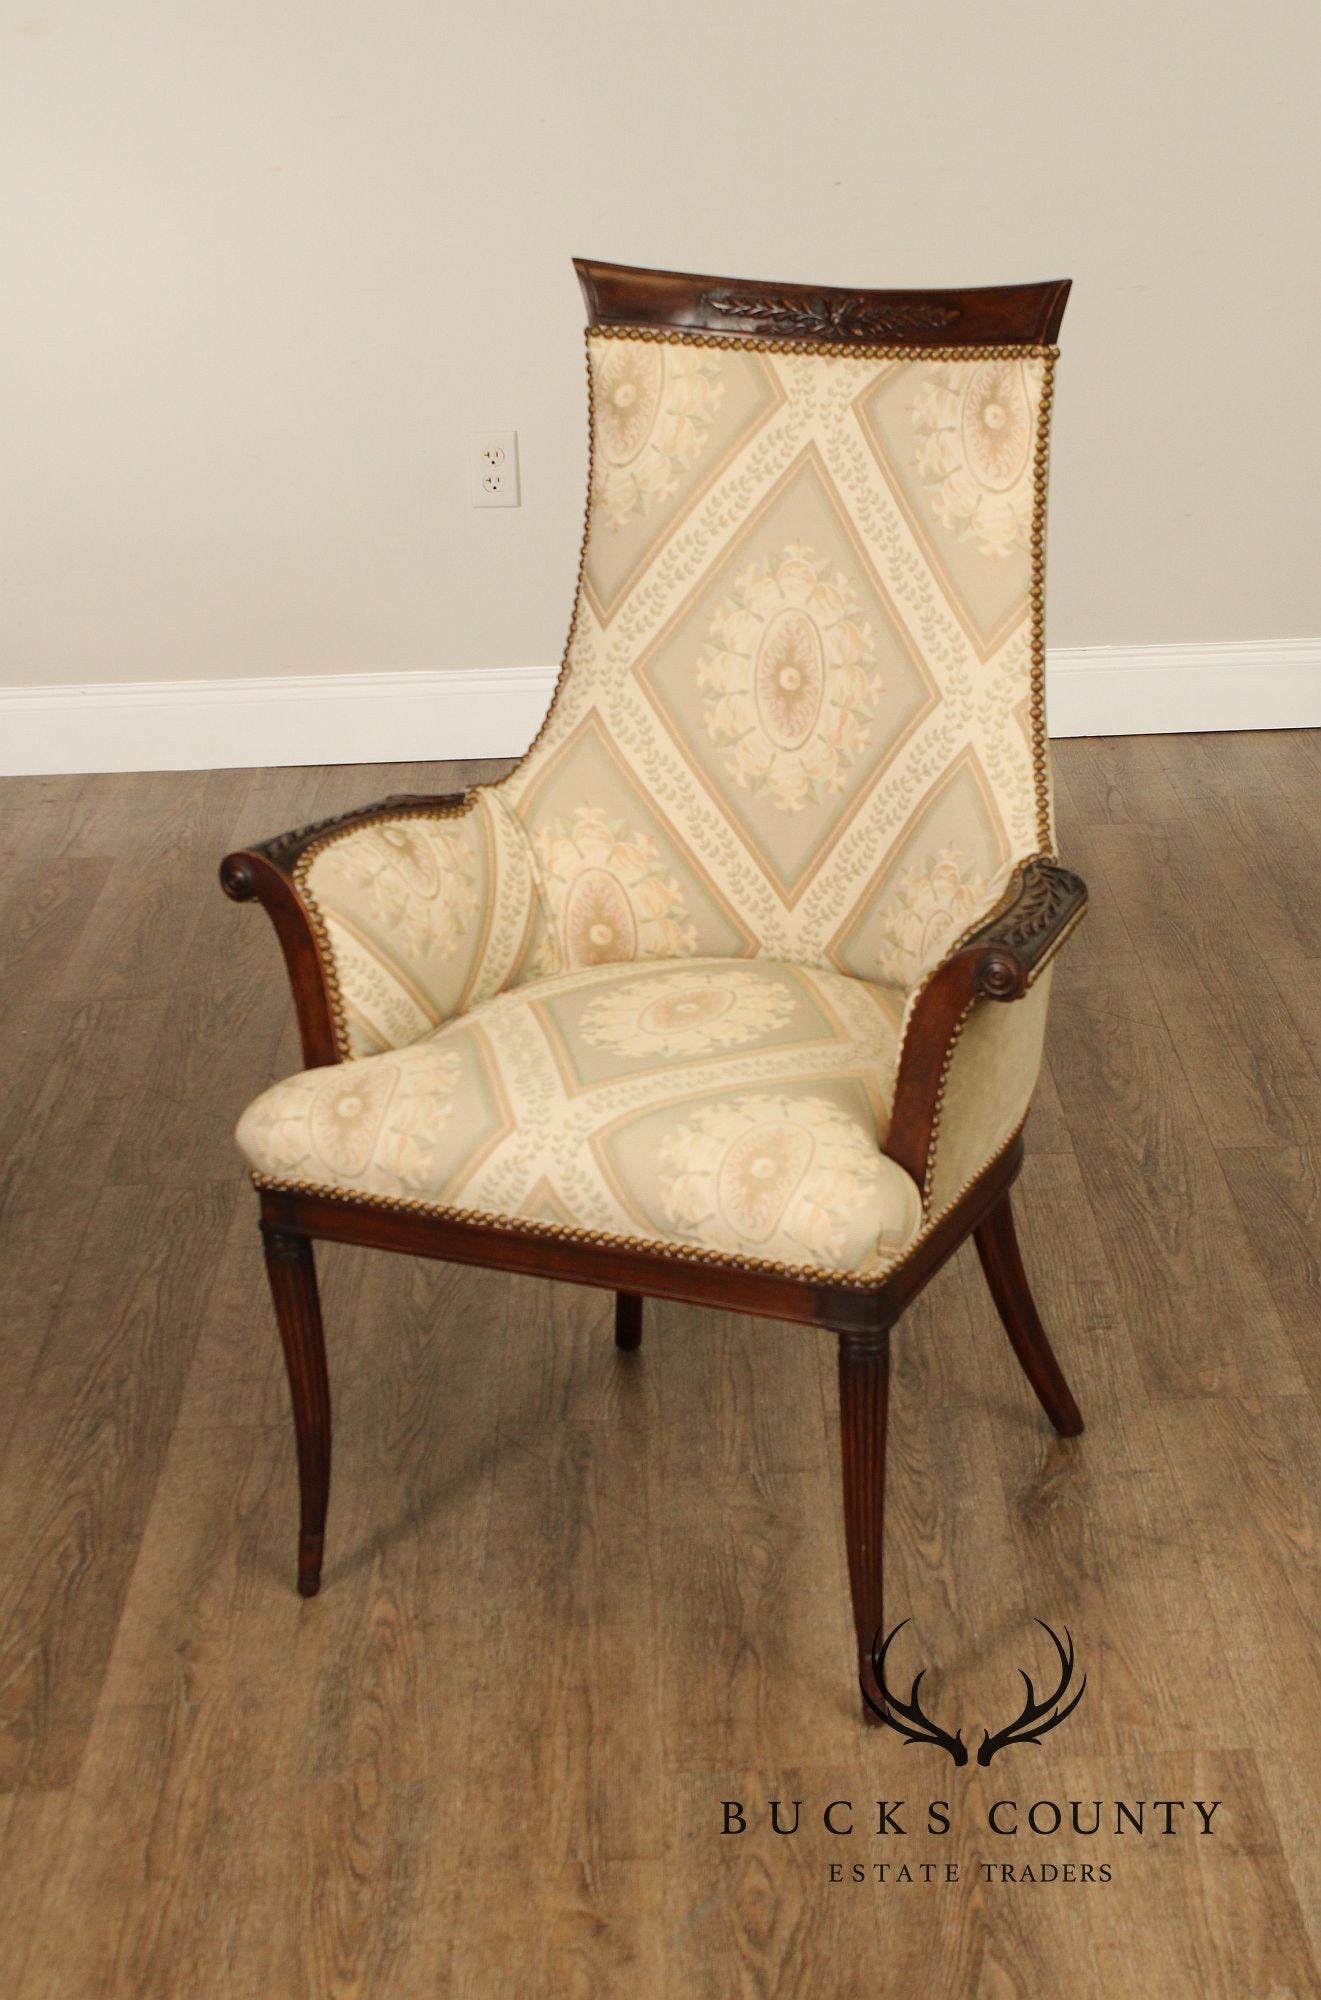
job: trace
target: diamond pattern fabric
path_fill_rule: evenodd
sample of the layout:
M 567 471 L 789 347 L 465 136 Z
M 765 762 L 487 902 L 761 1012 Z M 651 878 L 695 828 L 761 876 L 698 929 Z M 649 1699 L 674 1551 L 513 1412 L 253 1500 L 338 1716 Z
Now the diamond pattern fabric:
M 332 833 L 304 853 L 296 878 L 316 933 L 346 1066 L 303 1074 L 265 1094 L 243 1117 L 239 1144 L 260 1176 L 814 1269 L 880 1271 L 966 1180 L 1022 1120 L 1039 1063 L 1048 982 L 1027 1002 L 975 1010 L 950 1072 L 941 1163 L 921 1192 L 882 1153 L 902 1021 L 926 973 L 994 906 L 1016 863 L 1054 847 L 1041 684 L 1041 564 L 1051 349 L 793 351 L 774 342 L 594 329 L 588 335 L 593 453 L 581 579 L 556 699 L 534 746 L 508 776 L 451 809 L 415 809 Z
M 532 841 L 545 932 L 516 977 L 616 956 L 767 955 L 906 984 L 939 954 L 963 913 L 988 907 L 1015 862 L 1050 845 L 1044 759 L 1032 742 L 1032 544 L 1044 354 L 1011 359 L 808 354 L 597 332 L 589 337 L 595 450 L 582 588 L 558 698 L 532 754 L 496 789 Z
M 357 1194 L 419 1201 L 483 1216 L 578 1228 L 812 1269 L 879 1270 L 894 1259 L 922 1225 L 921 1193 L 882 1151 L 903 995 L 832 973 L 769 962 L 696 959 L 581 968 L 486 1000 L 408 1047 L 362 1061 L 309 1071 L 275 1086 L 251 1105 L 239 1125 L 239 1143 L 254 1171 L 270 1178 Z

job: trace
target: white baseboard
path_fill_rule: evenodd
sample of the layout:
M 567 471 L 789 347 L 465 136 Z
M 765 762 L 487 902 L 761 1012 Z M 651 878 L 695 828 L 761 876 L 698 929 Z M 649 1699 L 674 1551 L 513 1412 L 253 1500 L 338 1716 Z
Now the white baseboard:
M 528 745 L 546 711 L 556 679 L 555 666 L 209 680 L 87 684 L 0 689 L 0 769 L 5 775 L 239 768 L 516 756 Z
M 5 775 L 207 769 L 517 756 L 528 745 L 544 714 L 556 678 L 553 666 L 244 679 L 0 687 L 0 771 Z M 1114 735 L 1321 726 L 1321 642 L 1320 638 L 1223 644 L 1074 648 L 1051 651 L 1048 664 L 1048 711 L 1052 736 Z
M 1047 705 L 1050 734 L 1059 737 L 1321 727 L 1321 637 L 1200 644 L 1052 649 L 1048 655 Z

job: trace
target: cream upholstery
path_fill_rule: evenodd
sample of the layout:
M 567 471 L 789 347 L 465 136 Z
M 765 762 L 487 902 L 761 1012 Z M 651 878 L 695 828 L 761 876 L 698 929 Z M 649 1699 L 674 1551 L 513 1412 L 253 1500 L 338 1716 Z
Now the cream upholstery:
M 907 987 L 997 892 L 1013 862 L 1049 845 L 1049 802 L 1038 786 L 1031 737 L 1030 551 L 1036 427 L 1046 360 L 942 362 L 792 354 L 597 335 L 589 340 L 594 400 L 594 476 L 582 589 L 560 692 L 539 743 L 497 792 L 529 834 L 541 893 L 538 932 L 521 977 L 610 956 L 769 955 Z
M 1045 350 L 794 352 L 765 343 L 595 331 L 589 335 L 594 449 L 582 577 L 560 687 L 541 736 L 514 772 L 442 818 L 418 813 L 332 835 L 305 855 L 298 877 L 333 982 L 343 1054 L 370 1060 L 278 1085 L 245 1115 L 239 1141 L 259 1173 L 755 1254 L 776 1261 L 863 1270 L 912 1239 L 915 1189 L 875 1151 L 889 1114 L 899 1019 L 924 973 L 995 905 L 1016 863 L 1053 845 L 1040 690 L 1039 580 L 1050 358 Z M 927 1210 L 950 1198 L 1022 1120 L 1039 1062 L 1048 980 L 1025 1001 L 977 1008 L 955 1054 Z M 760 1124 L 777 1133 L 776 1196 L 800 1172 L 767 1234 L 757 1233 L 776 1203 L 743 1205 L 729 1193 Z M 658 1044 L 642 1021 L 663 1016 L 672 990 L 711 1010 L 711 1046 Z M 767 1039 L 727 1040 L 756 1017 Z M 587 1030 L 610 1017 L 618 1046 Z
M 1025 996 L 1010 1004 L 981 1000 L 974 1008 L 956 1044 L 948 1073 L 938 1138 L 929 1166 L 925 1193 L 929 1212 L 942 1211 L 1016 1130 L 1026 1116 L 1041 1060 L 1052 968 L 1048 965 Z
M 410 816 L 357 828 L 317 853 L 307 873 L 305 890 L 319 917 L 343 1007 L 345 1053 L 361 1055 L 404 1046 L 504 986 L 525 953 L 536 894 L 528 846 L 492 792 L 479 789 L 463 812 L 440 818 Z
M 238 1140 L 254 1169 L 273 1178 L 622 1235 L 803 1266 L 865 1271 L 885 1265 L 916 1233 L 923 1219 L 919 1190 L 880 1150 L 903 996 L 828 970 L 703 958 L 580 969 L 499 995 L 406 1048 L 367 1060 L 306 1072 L 266 1091 L 243 1115 Z

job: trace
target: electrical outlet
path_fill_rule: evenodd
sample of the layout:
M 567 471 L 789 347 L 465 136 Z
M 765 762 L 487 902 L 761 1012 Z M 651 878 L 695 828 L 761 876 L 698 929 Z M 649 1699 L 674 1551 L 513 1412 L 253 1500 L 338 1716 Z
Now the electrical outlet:
M 473 505 L 481 507 L 517 507 L 520 503 L 517 432 L 513 430 L 473 432 L 470 453 L 473 470 Z

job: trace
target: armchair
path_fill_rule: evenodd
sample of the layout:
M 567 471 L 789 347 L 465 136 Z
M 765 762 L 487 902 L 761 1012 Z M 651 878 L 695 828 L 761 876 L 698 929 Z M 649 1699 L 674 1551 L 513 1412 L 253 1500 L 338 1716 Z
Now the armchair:
M 290 1381 L 300 1477 L 299 1590 L 319 1589 L 329 1485 L 331 1410 L 312 1245 L 327 1238 L 613 1289 L 619 1348 L 640 1346 L 643 1298 L 676 1299 L 830 1329 L 838 1338 L 846 1548 L 866 1717 L 882 1704 L 871 1652 L 882 1623 L 882 1534 L 889 1333 L 909 1302 L 970 1234 L 1016 1356 L 1055 1429 L 1072 1436 L 1083 1423 L 1038 1319 L 1015 1240 L 1010 1195 L 1040 1057 L 1053 956 L 1086 912 L 1085 886 L 1055 859 L 1044 707 L 1044 516 L 1053 366 L 1068 282 L 955 293 L 847 292 L 578 264 L 588 317 L 590 488 L 574 613 L 557 690 L 539 737 L 510 774 L 461 796 L 404 796 L 229 854 L 220 871 L 228 895 L 264 904 L 283 944 L 308 1066 L 249 1105 L 237 1134 L 259 1196 L 267 1268 Z

